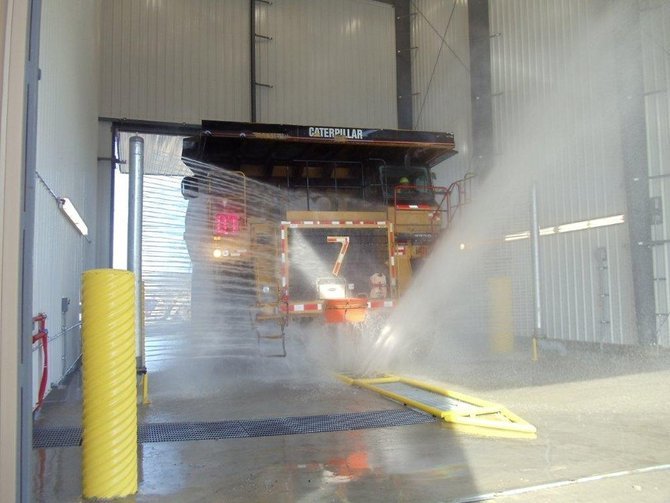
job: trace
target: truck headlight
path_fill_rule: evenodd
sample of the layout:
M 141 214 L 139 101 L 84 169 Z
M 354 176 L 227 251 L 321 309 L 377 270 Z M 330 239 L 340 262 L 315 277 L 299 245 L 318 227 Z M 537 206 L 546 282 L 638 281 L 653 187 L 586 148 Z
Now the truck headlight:
M 272 303 L 276 301 L 276 293 L 272 287 L 268 285 L 263 285 L 260 289 L 259 300 L 264 303 Z

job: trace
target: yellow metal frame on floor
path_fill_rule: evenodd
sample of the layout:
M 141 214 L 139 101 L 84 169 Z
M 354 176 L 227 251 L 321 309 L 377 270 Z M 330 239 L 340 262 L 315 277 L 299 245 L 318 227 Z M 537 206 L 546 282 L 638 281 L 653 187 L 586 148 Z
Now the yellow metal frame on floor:
M 414 379 L 392 375 L 386 375 L 374 378 L 357 378 L 339 373 L 338 378 L 348 384 L 367 389 L 410 407 L 423 411 L 458 427 L 466 427 L 465 431 L 469 433 L 488 434 L 511 436 L 521 436 L 525 438 L 534 438 L 537 428 L 501 405 Z M 444 410 L 425 404 L 406 396 L 379 387 L 378 385 L 397 382 L 444 396 L 464 403 L 468 405 L 468 410 Z

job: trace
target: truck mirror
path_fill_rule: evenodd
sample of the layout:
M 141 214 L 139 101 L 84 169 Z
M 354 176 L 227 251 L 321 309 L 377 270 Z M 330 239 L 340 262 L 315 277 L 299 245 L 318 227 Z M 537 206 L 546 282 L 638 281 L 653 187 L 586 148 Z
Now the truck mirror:
M 187 176 L 182 179 L 181 186 L 181 192 L 184 199 L 194 199 L 198 197 L 199 193 L 199 184 L 197 178 L 193 176 Z

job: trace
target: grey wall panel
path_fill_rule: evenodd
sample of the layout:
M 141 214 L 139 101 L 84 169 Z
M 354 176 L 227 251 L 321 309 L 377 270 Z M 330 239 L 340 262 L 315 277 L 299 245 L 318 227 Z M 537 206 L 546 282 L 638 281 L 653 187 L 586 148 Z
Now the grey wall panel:
M 174 122 L 197 123 L 204 119 L 250 120 L 249 0 L 136 1 L 132 0 L 103 0 L 101 19 L 102 30 L 100 116 Z M 273 39 L 256 38 L 256 81 L 273 87 L 257 87 L 257 120 L 262 122 L 311 123 L 376 127 L 396 127 L 394 9 L 389 5 L 366 0 L 281 0 L 270 4 L 256 3 L 256 32 Z
M 100 116 L 174 122 L 199 123 L 202 119 L 249 120 L 249 0 L 199 0 L 195 1 L 117 0 L 102 0 L 101 16 Z
M 280 0 L 269 5 L 258 2 L 256 8 L 256 33 L 273 38 L 269 40 L 257 38 L 256 65 L 258 81 L 273 87 L 257 87 L 258 118 L 260 122 L 311 123 L 353 126 L 394 128 L 397 124 L 396 100 L 394 9 L 390 5 L 364 0 Z
M 547 236 L 541 239 L 542 246 L 544 298 L 544 310 L 548 337 L 560 339 L 595 343 L 636 344 L 634 314 L 628 293 L 632 288 L 629 274 L 622 274 L 621 259 L 628 260 L 626 251 L 627 231 L 625 224 L 606 229 L 598 229 L 574 232 L 563 235 Z M 601 248 L 605 250 L 606 262 L 600 260 L 599 252 Z
M 97 212 L 97 107 L 98 39 L 97 24 L 99 3 L 86 0 L 64 0 L 60 2 L 43 2 L 40 60 L 41 76 L 39 91 L 37 145 L 37 171 L 46 183 L 38 181 L 36 187 L 33 305 L 35 312 L 47 313 L 51 341 L 50 348 L 49 383 L 57 383 L 63 374 L 63 369 L 74 362 L 79 346 L 78 334 L 80 275 L 86 269 L 94 266 Z M 84 238 L 61 212 L 55 197 L 69 197 L 89 227 L 89 241 Z M 64 296 L 71 299 L 70 309 L 64 321 L 66 328 L 76 326 L 66 336 L 62 334 L 61 300 Z M 33 355 L 33 379 L 35 400 L 39 383 L 40 353 L 36 350 Z M 67 356 L 63 352 L 67 345 Z
M 437 168 L 438 184 L 445 185 L 463 177 L 470 167 L 470 152 L 472 123 L 470 101 L 470 59 L 469 54 L 467 0 L 418 0 L 411 3 L 411 9 L 413 14 L 412 31 L 413 62 L 414 122 L 415 129 L 453 132 L 459 154 Z
M 494 130 L 497 161 L 495 169 L 507 171 L 504 183 L 517 188 L 516 197 L 528 198 L 531 180 L 537 179 L 540 227 L 548 227 L 626 213 L 621 147 L 622 125 L 617 104 L 616 27 L 621 21 L 615 3 L 590 0 L 490 0 L 491 57 Z M 548 337 L 567 340 L 624 344 L 636 343 L 629 246 L 626 225 L 619 224 L 603 228 L 550 235 L 541 238 L 544 327 Z M 529 255 L 516 260 L 515 271 L 526 279 L 517 284 L 515 299 L 532 299 L 532 286 Z M 502 226 L 503 232 L 520 232 L 529 229 L 529 220 L 510 213 Z M 532 304 L 519 300 L 517 326 L 532 327 Z M 607 269 L 603 270 L 598 259 L 601 247 L 606 249 Z
M 657 202 L 658 213 L 652 217 L 652 239 L 658 243 L 653 248 L 658 340 L 662 346 L 670 346 L 670 246 L 667 242 L 670 238 L 670 169 L 667 164 L 670 159 L 670 97 L 668 91 L 670 87 L 670 3 L 658 0 L 648 0 L 640 3 L 646 119 L 648 151 L 650 197 Z
M 96 227 L 97 246 L 96 267 L 106 268 L 112 266 L 112 255 L 111 251 L 112 241 L 112 199 L 113 191 L 112 137 L 111 122 L 101 121 L 98 124 L 98 140 L 97 144 L 98 168 L 97 216 Z
M 596 343 L 635 344 L 635 316 L 629 293 L 632 289 L 631 278 L 626 269 L 626 263 L 629 259 L 627 249 L 628 232 L 625 224 L 608 228 L 594 229 L 540 237 L 543 328 L 547 337 L 560 340 Z M 514 304 L 514 327 L 516 335 L 531 336 L 534 328 L 533 308 L 533 282 L 531 266 L 531 245 L 528 238 L 502 244 L 487 257 L 488 275 L 493 276 L 509 276 L 512 281 Z M 516 212 L 515 222 L 519 225 L 518 229 L 528 229 L 530 223 L 527 211 Z M 605 261 L 600 259 L 603 248 Z M 499 222 L 504 225 L 504 217 Z
M 557 180 L 574 181 L 571 191 L 552 183 L 554 203 L 543 208 L 546 218 L 568 222 L 622 211 L 624 202 L 621 184 L 620 125 L 617 106 L 616 81 L 612 75 L 616 43 L 606 30 L 613 23 L 602 19 L 599 14 L 606 5 L 595 1 L 537 1 L 518 0 L 509 2 L 491 2 L 491 15 L 493 84 L 496 143 L 499 152 L 526 151 L 525 157 L 547 167 L 542 175 Z M 538 140 L 541 134 L 545 144 L 533 144 L 528 140 Z

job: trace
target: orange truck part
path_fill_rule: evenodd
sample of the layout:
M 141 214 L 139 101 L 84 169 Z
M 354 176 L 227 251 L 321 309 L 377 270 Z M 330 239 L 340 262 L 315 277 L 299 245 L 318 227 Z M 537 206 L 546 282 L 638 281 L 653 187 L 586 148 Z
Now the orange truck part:
M 367 313 L 368 302 L 366 298 L 347 298 L 343 299 L 330 299 L 324 300 L 324 314 L 327 323 L 359 323 L 365 321 Z

